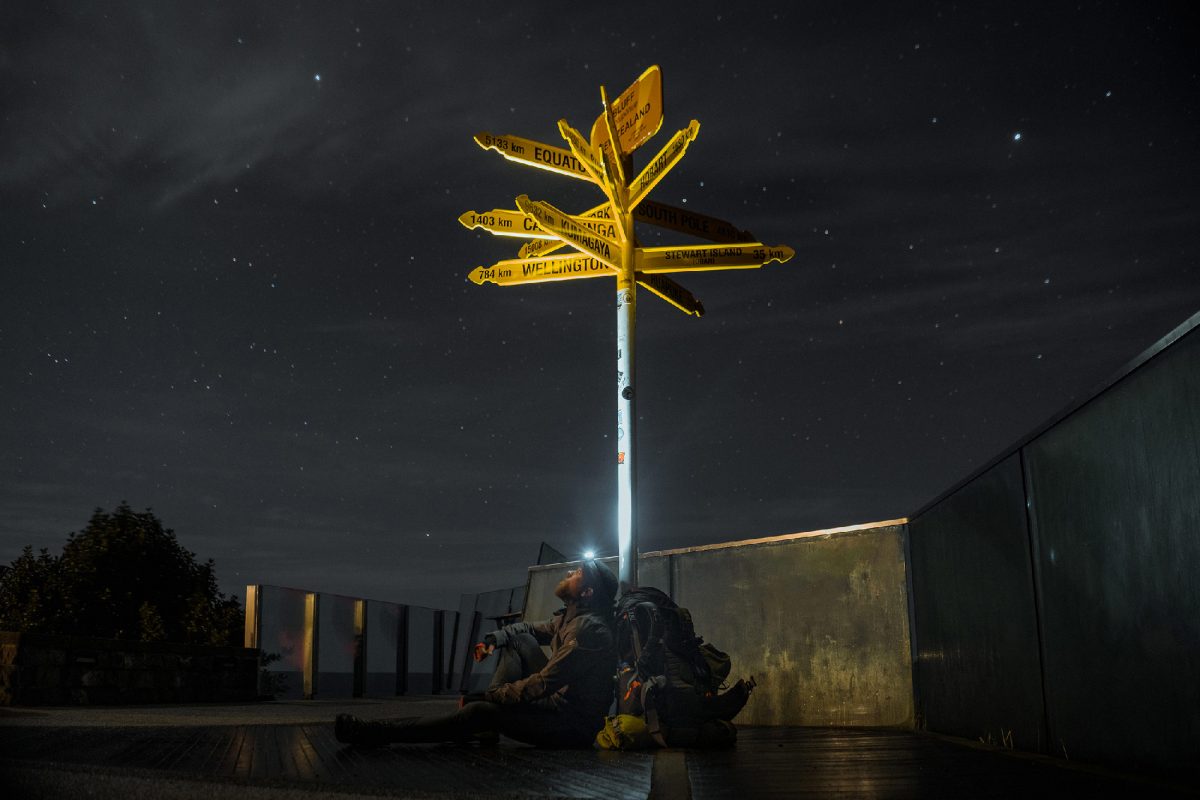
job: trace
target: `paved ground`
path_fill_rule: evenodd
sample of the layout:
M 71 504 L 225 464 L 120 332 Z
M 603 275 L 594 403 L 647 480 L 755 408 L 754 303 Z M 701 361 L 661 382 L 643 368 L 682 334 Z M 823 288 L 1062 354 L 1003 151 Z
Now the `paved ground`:
M 0 798 L 124 798 L 276 800 L 394 796 L 421 798 L 487 797 L 672 798 L 832 798 L 1188 796 L 1188 787 L 1149 783 L 1143 779 L 1081 768 L 1051 759 L 1020 756 L 934 736 L 899 731 L 811 728 L 741 728 L 736 749 L 718 752 L 666 750 L 650 753 L 608 753 L 597 751 L 542 751 L 505 740 L 498 746 L 399 746 L 370 750 L 345 747 L 333 740 L 331 719 L 345 710 L 366 718 L 409 716 L 453 708 L 453 699 L 403 698 L 391 700 L 288 702 L 219 706 L 0 710 Z

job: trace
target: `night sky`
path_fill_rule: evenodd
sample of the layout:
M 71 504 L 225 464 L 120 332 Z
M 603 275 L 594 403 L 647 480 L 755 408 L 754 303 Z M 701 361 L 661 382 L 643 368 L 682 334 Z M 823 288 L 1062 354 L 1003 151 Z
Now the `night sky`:
M 644 552 L 906 516 L 986 462 L 1200 309 L 1200 62 L 1194 28 L 1181 10 L 1144 3 L 778 4 L 240 3 L 4 3 L 0 25 L 0 562 L 12 561 L 26 543 L 55 550 L 100 507 L 152 508 L 200 558 L 214 558 L 224 591 L 258 582 L 455 608 L 459 594 L 520 584 L 543 539 L 564 552 L 615 553 L 615 283 L 607 278 L 513 287 L 470 284 L 470 269 L 514 256 L 520 242 L 462 228 L 460 213 L 512 207 L 520 193 L 577 213 L 602 201 L 594 186 L 508 162 L 472 142 L 475 133 L 515 134 L 563 147 L 557 119 L 586 131 L 600 109 L 600 84 L 617 94 L 652 63 L 663 68 L 664 128 L 634 155 L 636 169 L 694 117 L 700 136 L 650 198 L 726 219 L 797 256 L 759 270 L 676 276 L 708 309 L 695 320 L 643 291 L 638 298 L 639 521 Z M 644 245 L 685 241 L 674 234 L 639 226 Z

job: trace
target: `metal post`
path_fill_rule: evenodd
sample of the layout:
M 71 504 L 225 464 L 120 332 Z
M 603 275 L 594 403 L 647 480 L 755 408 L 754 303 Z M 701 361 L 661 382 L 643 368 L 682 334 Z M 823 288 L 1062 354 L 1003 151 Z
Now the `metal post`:
M 461 656 L 463 666 L 460 678 L 459 689 L 460 693 L 469 693 L 474 660 L 473 655 L 473 645 L 480 640 L 480 634 L 482 623 L 482 612 L 472 611 L 471 623 L 466 642 L 465 652 Z M 478 604 L 478 594 L 476 601 Z
M 397 623 L 396 680 L 395 695 L 406 695 L 408 688 L 408 632 L 409 608 L 406 604 L 399 607 Z
M 260 585 L 246 585 L 245 621 L 244 626 L 244 647 L 256 649 L 256 694 L 261 696 L 265 693 L 262 657 L 260 645 L 262 590 Z
M 451 634 L 451 641 L 449 654 L 445 669 L 446 673 L 445 686 L 448 690 L 453 690 L 453 683 L 454 669 L 458 653 L 459 631 L 462 614 L 458 611 L 453 611 L 453 624 Z
M 638 553 L 636 499 L 636 436 L 635 363 L 636 317 L 635 242 L 633 217 L 631 213 L 622 213 L 619 217 L 623 232 L 620 270 L 617 280 L 617 466 L 618 504 L 617 516 L 618 538 L 618 579 L 620 593 L 638 586 Z M 632 159 L 625 155 L 623 165 L 625 174 L 632 174 Z
M 246 594 L 244 636 L 244 648 L 258 648 L 261 622 L 261 587 L 257 585 L 246 585 Z
M 353 671 L 353 697 L 364 697 L 366 690 L 368 645 L 367 636 L 367 600 L 357 598 L 354 602 L 354 639 L 355 645 Z
M 444 610 L 436 609 L 433 616 L 433 655 L 431 667 L 431 694 L 439 694 L 443 691 L 444 667 Z
M 304 658 L 303 669 L 303 699 L 314 699 L 318 691 L 319 661 L 319 610 L 320 602 L 319 593 L 306 593 L 305 600 Z

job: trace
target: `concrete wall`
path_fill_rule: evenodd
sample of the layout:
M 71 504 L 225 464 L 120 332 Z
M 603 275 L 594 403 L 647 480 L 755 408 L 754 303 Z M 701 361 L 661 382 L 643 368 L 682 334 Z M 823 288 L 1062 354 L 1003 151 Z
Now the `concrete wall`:
M 1200 321 L 1199 314 L 1142 357 L 1095 396 L 1013 449 L 1005 458 L 910 520 L 917 667 L 915 671 L 920 720 L 931 730 L 996 739 L 1006 729 L 1018 748 L 1125 767 L 1196 774 L 1200 741 L 1200 538 Z
M 828 532 L 818 532 L 643 555 L 639 562 L 639 584 L 660 587 L 692 612 L 698 634 L 732 656 L 734 677 L 754 675 L 760 686 L 736 721 L 742 724 L 789 725 L 912 726 L 913 719 L 912 685 L 902 524 L 880 524 Z M 526 619 L 546 618 L 560 604 L 552 595 L 553 587 L 572 565 L 531 567 Z
M 78 637 L 0 632 L 0 705 L 71 705 L 249 701 L 257 696 L 258 650 L 229 647 L 210 647 L 165 643 L 147 643 Z

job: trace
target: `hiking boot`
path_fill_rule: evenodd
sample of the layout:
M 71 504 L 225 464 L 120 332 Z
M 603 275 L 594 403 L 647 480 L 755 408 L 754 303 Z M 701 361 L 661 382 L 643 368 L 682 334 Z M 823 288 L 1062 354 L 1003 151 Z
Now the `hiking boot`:
M 339 714 L 335 719 L 335 737 L 337 741 L 347 744 L 372 747 L 387 744 L 387 740 L 378 724 L 362 720 L 350 714 Z
M 741 678 L 727 691 L 712 699 L 711 707 L 713 715 L 722 720 L 730 721 L 739 713 L 746 703 L 756 685 L 756 680 L 752 677 L 747 680 Z

